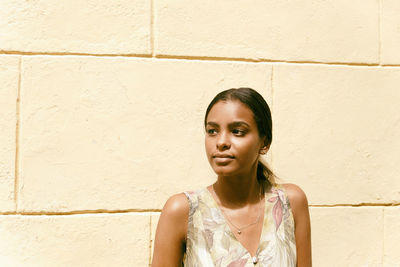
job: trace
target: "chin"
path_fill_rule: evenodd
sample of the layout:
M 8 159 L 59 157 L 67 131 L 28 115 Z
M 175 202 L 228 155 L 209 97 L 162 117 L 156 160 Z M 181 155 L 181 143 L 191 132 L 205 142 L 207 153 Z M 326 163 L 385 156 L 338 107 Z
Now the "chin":
M 233 169 L 227 166 L 214 166 L 213 169 L 215 173 L 219 176 L 230 176 L 235 175 L 236 171 Z

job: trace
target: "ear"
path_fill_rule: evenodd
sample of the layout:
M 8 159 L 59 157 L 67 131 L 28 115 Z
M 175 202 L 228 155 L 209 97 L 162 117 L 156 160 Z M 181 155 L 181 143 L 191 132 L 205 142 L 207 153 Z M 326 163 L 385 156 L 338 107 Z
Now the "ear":
M 264 146 L 260 148 L 260 152 L 259 153 L 263 155 L 264 155 L 268 152 L 270 145 L 264 145 Z

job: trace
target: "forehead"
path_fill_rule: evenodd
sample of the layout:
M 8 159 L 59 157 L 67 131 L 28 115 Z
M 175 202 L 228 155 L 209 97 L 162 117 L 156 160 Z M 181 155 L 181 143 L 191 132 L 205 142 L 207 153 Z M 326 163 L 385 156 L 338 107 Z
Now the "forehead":
M 211 109 L 207 117 L 207 122 L 224 123 L 229 123 L 237 121 L 244 121 L 250 125 L 254 125 L 256 124 L 254 120 L 254 114 L 251 109 L 241 102 L 236 100 L 229 100 L 225 101 L 220 101 L 215 104 Z

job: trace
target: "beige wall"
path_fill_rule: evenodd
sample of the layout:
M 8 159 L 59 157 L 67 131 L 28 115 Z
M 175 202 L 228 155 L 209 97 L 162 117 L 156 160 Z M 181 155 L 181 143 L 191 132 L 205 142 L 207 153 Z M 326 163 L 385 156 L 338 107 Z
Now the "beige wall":
M 274 123 L 274 138 L 269 159 L 273 168 L 284 181 L 299 184 L 308 195 L 311 212 L 314 267 L 367 266 L 400 267 L 400 261 L 400 111 L 400 0 L 316 0 L 265 1 L 194 0 L 186 3 L 174 0 L 90 0 L 84 1 L 2 0 L 0 7 L 0 266 L 147 266 L 151 260 L 152 243 L 160 209 L 169 195 L 209 184 L 215 179 L 204 156 L 202 120 L 207 104 L 217 92 L 232 87 L 253 87 L 262 93 L 271 105 Z

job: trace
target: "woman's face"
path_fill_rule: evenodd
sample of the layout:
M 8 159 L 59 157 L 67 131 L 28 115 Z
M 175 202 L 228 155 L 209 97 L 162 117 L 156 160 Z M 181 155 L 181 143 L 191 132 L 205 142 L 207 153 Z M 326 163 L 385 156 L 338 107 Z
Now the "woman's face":
M 257 125 L 253 117 L 253 112 L 245 105 L 239 101 L 235 100 L 230 100 L 226 101 L 220 101 L 215 104 L 210 111 L 207 118 L 205 144 L 207 156 L 211 166 L 218 176 L 229 176 L 250 173 L 257 165 L 260 150 L 264 145 L 264 138 L 260 138 L 258 131 Z

